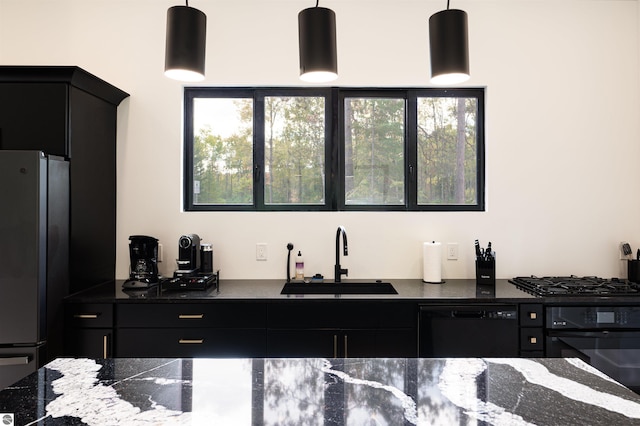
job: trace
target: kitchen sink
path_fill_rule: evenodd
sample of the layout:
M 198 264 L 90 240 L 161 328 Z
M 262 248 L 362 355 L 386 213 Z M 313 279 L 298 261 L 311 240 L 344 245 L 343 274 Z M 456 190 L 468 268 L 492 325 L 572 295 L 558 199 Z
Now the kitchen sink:
M 329 282 L 313 283 L 291 282 L 285 284 L 280 294 L 398 294 L 396 290 L 390 282 L 374 281 L 358 282 Z

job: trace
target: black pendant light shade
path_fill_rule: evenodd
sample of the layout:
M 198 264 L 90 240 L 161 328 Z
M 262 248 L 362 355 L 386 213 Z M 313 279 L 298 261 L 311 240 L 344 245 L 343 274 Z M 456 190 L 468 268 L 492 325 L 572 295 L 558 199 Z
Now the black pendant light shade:
M 468 35 L 468 25 L 466 12 L 455 9 L 448 9 L 436 13 L 429 18 L 430 55 L 431 67 L 431 82 L 435 84 L 454 84 L 464 82 L 470 77 L 469 70 Z
M 309 82 L 324 82 L 331 81 L 337 78 L 336 18 L 334 12 L 330 9 L 324 8 L 316 7 L 304 9 L 298 14 L 299 38 L 300 79 Z
M 200 10 L 187 6 L 175 6 L 168 9 L 167 14 L 166 39 L 165 62 L 165 75 L 170 78 L 185 81 L 199 81 L 204 79 L 205 65 L 206 23 L 206 15 Z

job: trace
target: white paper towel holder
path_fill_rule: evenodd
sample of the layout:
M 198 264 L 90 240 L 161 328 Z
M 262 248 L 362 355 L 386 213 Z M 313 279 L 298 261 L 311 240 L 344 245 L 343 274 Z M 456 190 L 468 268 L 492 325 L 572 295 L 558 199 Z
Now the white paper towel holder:
M 442 279 L 441 266 L 440 264 L 439 266 L 440 270 L 438 276 L 439 274 L 440 281 L 425 280 L 426 276 L 426 272 L 426 267 L 424 263 L 425 261 L 426 252 L 426 248 L 429 243 L 424 242 L 426 243 L 423 243 L 423 275 L 422 282 L 426 284 L 442 284 L 446 281 Z M 440 242 L 436 243 L 437 242 L 433 240 L 431 244 L 440 246 Z M 440 261 L 441 263 L 441 259 L 437 259 Z M 440 254 L 438 257 L 442 256 Z
M 426 281 L 423 279 L 422 278 L 422 282 L 426 284 L 443 284 L 447 282 L 444 280 L 436 281 L 438 282 L 432 281 Z

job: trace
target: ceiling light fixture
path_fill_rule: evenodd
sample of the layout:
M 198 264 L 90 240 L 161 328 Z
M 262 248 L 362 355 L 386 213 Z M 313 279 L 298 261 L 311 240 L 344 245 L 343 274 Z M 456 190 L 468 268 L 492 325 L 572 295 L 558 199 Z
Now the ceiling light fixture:
M 455 84 L 463 82 L 469 79 L 468 25 L 466 12 L 456 9 L 449 9 L 449 0 L 447 0 L 447 9 L 433 14 L 429 19 L 430 58 L 431 62 L 431 82 L 438 85 Z
M 188 5 L 188 0 L 186 0 L 186 6 L 175 6 L 168 9 L 167 13 L 166 36 L 165 65 L 165 75 L 170 78 L 178 80 L 192 82 L 204 80 L 205 64 L 206 24 L 206 16 L 203 12 Z
M 304 9 L 298 14 L 299 40 L 300 79 L 307 82 L 320 83 L 334 80 L 338 77 L 337 70 L 336 25 L 335 13 L 331 9 L 318 7 L 319 0 L 317 0 L 315 7 Z

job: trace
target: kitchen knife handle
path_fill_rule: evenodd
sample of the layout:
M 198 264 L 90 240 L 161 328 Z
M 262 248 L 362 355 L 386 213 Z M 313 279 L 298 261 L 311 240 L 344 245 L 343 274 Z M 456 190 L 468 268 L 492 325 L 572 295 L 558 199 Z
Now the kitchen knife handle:
M 0 366 L 28 365 L 30 361 L 30 357 L 25 355 L 25 356 L 8 357 L 4 358 L 0 358 Z
M 179 314 L 178 317 L 180 319 L 203 319 L 204 315 L 205 314 Z

